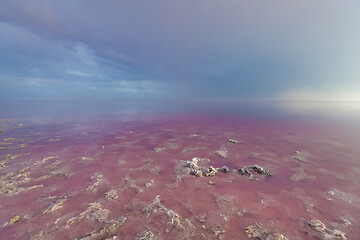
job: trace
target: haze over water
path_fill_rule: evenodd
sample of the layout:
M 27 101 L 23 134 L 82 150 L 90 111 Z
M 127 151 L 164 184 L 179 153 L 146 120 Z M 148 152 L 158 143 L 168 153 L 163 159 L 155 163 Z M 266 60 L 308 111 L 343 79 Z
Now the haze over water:
M 333 239 L 355 239 L 359 234 L 360 183 L 357 176 L 360 168 L 359 157 L 360 132 L 356 123 L 359 119 L 359 102 L 291 102 L 142 102 L 133 102 L 30 102 L 6 103 L 1 106 L 1 191 L 0 199 L 2 228 L 0 234 L 3 239 L 176 239 L 243 239 L 255 237 L 262 239 L 321 239 L 327 237 Z M 205 175 L 210 165 L 219 171 L 213 176 L 198 177 L 188 172 L 187 161 L 192 162 L 196 157 L 199 166 Z M 324 231 L 317 231 L 308 223 L 312 220 L 320 220 L 325 226 Z M 258 173 L 251 168 L 255 165 L 268 169 L 272 176 Z M 252 171 L 252 176 L 241 175 L 238 170 L 244 167 Z M 221 172 L 224 165 L 230 172 Z

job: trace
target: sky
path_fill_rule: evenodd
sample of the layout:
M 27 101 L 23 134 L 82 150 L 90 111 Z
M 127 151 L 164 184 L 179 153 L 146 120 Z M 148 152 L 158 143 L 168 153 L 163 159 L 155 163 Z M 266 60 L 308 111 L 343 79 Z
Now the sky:
M 119 100 L 123 99 L 232 100 L 307 100 L 313 101 L 360 100 L 360 0 L 303 0 L 299 1 L 279 0 L 183 0 L 179 1 L 159 0 L 114 1 L 38 0 L 29 1 L 1 0 L 0 8 L 0 101 L 23 100 Z

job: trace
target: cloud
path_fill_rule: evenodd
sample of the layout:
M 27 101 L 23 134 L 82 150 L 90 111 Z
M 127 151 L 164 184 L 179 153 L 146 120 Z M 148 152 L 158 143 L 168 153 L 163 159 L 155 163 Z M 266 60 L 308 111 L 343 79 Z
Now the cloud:
M 350 90 L 352 88 L 343 88 L 345 87 L 337 87 L 317 89 L 306 87 L 308 88 L 296 88 L 290 89 L 284 92 L 274 99 L 288 101 L 360 101 L 360 89 Z
M 60 79 L 56 79 L 38 78 L 34 78 L 30 77 L 32 78 L 24 78 L 23 81 L 24 84 L 30 86 L 40 86 L 45 83 L 47 84 L 58 83 L 65 83 L 66 81 Z
M 62 42 L 45 39 L 21 27 L 5 23 L 0 23 L 0 55 L 5 57 L 0 59 L 1 68 L 0 71 L 0 78 L 1 90 L 0 99 L 19 98 L 21 93 L 16 94 L 16 86 L 30 92 L 25 96 L 32 96 L 43 95 L 39 92 L 58 88 L 58 92 L 52 90 L 53 95 L 46 95 L 52 98 L 73 98 L 75 94 L 72 92 L 79 86 L 83 86 L 93 90 L 103 89 L 102 93 L 107 95 L 102 98 L 109 98 L 109 91 L 113 91 L 114 87 L 125 89 L 127 88 L 128 92 L 137 92 L 138 97 L 145 92 L 150 93 L 154 88 L 155 84 L 150 85 L 140 74 L 133 70 L 131 66 L 122 66 L 101 57 L 95 55 L 93 50 L 88 46 L 80 42 Z M 124 79 L 123 85 L 115 84 L 113 79 L 120 77 Z M 67 90 L 69 85 L 74 87 L 72 91 Z M 5 93 L 10 91 L 14 93 L 10 95 Z M 125 97 L 122 93 L 118 98 Z M 134 84 L 124 83 L 134 81 Z M 59 92 L 61 88 L 66 92 Z M 112 98 L 116 98 L 116 96 L 110 94 Z M 61 84 L 62 88 L 58 86 Z
M 134 81 L 120 80 L 122 81 L 117 81 L 114 83 L 115 87 L 113 87 L 114 90 L 119 92 L 123 92 L 132 94 L 139 93 L 152 93 L 159 92 L 160 88 L 160 84 L 153 81 L 148 80 Z
M 91 52 L 87 46 L 82 43 L 76 43 L 75 47 L 77 56 L 79 57 L 82 62 L 91 67 L 96 67 L 97 64 L 96 63 L 94 59 L 93 53 Z
M 220 99 L 270 99 L 274 96 L 285 99 L 346 99 L 348 92 L 360 90 L 360 70 L 358 66 L 360 61 L 360 29 L 359 0 L 341 1 L 336 0 L 320 1 L 288 1 L 284 0 L 264 1 L 213 0 L 201 1 L 110 1 L 102 2 L 91 0 L 86 2 L 74 1 L 35 0 L 29 3 L 19 0 L 5 0 L 0 2 L 0 56 L 0 74 L 20 77 L 46 79 L 61 79 L 75 85 L 82 84 L 89 88 L 103 89 L 104 98 L 108 97 L 109 92 L 116 92 L 120 98 L 127 93 L 141 97 L 151 97 Z M 343 96 L 338 97 L 336 91 L 329 89 L 338 86 L 340 81 L 344 82 Z
M 83 77 L 90 77 L 93 75 L 91 74 L 90 74 L 83 72 L 75 70 L 69 70 L 65 72 L 68 74 L 74 75 L 78 76 Z

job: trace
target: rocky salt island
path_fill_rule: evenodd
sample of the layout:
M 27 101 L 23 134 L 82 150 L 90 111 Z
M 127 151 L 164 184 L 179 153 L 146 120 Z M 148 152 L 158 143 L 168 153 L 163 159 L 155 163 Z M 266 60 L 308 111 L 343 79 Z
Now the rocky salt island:
M 210 162 L 210 160 L 208 159 L 203 159 L 196 157 L 191 160 L 185 161 L 184 166 L 187 170 L 189 174 L 194 175 L 198 177 L 206 176 L 207 177 L 211 176 L 215 176 L 218 171 L 225 173 L 237 173 L 241 175 L 244 175 L 249 177 L 249 179 L 253 179 L 253 176 L 252 171 L 261 174 L 268 176 L 272 176 L 271 175 L 268 169 L 263 168 L 258 165 L 254 165 L 249 167 L 243 167 L 237 170 L 238 169 L 230 169 L 226 166 L 225 166 L 218 168 L 214 168 L 213 166 L 205 167 L 199 167 L 198 164 L 201 161 L 205 161 L 203 160 Z M 183 161 L 180 163 L 183 164 Z

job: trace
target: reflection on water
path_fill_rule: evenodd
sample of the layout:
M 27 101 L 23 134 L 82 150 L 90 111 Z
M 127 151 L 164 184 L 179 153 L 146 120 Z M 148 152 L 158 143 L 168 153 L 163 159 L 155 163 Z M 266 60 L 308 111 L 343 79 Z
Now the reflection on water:
M 311 118 L 324 120 L 334 118 L 338 118 L 350 120 L 360 118 L 360 102 L 280 102 L 252 101 L 254 102 L 228 101 L 189 102 L 169 101 L 106 101 L 100 102 L 82 101 L 76 102 L 57 101 L 53 102 L 4 102 L 0 103 L 1 116 L 9 118 L 19 117 L 24 118 L 64 118 L 68 117 L 72 118 L 77 117 L 100 115 L 114 116 L 134 118 L 144 115 L 156 114 L 169 115 L 177 114 L 212 115 L 218 116 L 220 115 L 231 116 L 254 117 L 272 119 L 278 118 L 283 119 L 288 119 L 293 117 L 300 118 Z
M 358 121 L 360 118 L 360 102 L 279 102 L 277 105 L 285 110 L 288 114 L 292 114 L 300 116 L 308 116 L 314 118 L 325 120 L 333 120 L 340 121 L 344 120 L 351 121 Z
M 76 102 L 55 102 L 51 103 L 36 102 L 32 103 L 1 103 L 0 130 L 0 239 L 137 239 L 327 239 L 356 239 L 360 234 L 360 182 L 357 177 L 360 170 L 359 154 L 360 136 L 356 122 L 359 118 L 359 103 L 333 103 L 205 102 L 189 103 L 169 102 L 164 103 L 154 102 Z

